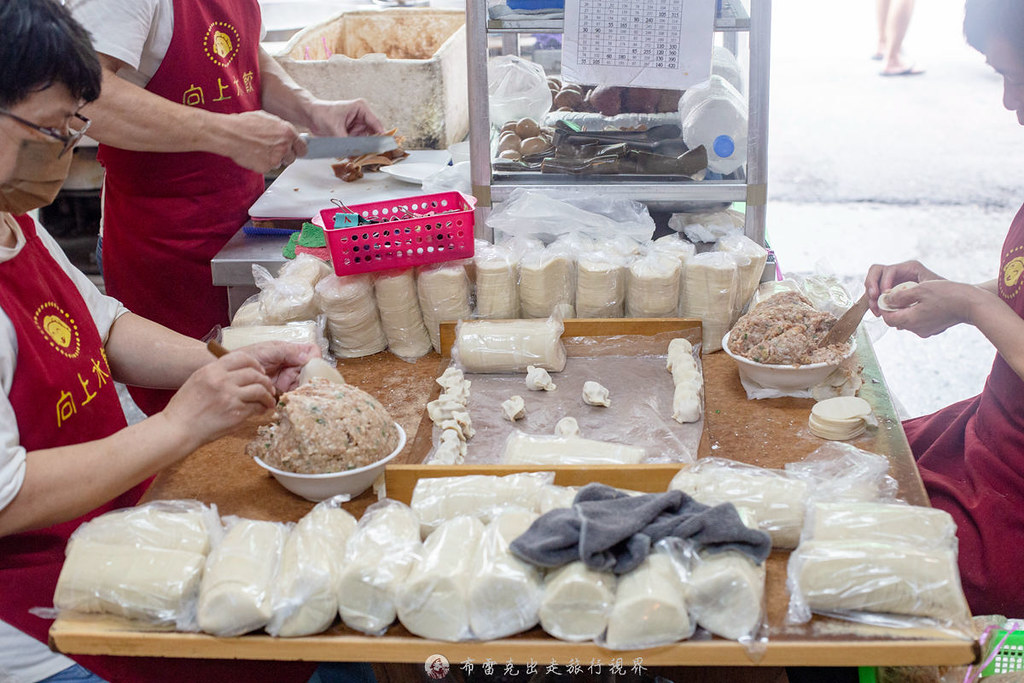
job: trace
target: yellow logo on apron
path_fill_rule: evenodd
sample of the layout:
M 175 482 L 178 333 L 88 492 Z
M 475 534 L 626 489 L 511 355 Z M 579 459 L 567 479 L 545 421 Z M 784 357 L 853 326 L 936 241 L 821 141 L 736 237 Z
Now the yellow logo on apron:
M 237 30 L 231 25 L 225 22 L 214 22 L 210 25 L 204 38 L 204 53 L 216 64 L 226 68 L 231 63 L 238 52 L 240 44 L 240 36 Z
M 33 317 L 37 327 L 51 346 L 60 353 L 68 358 L 74 359 L 80 354 L 81 344 L 76 322 L 54 302 L 50 301 L 43 304 L 37 309 Z
M 1007 288 L 1011 288 L 1017 285 L 1024 273 L 1024 257 L 1016 257 L 1005 264 L 1003 270 L 1003 278 L 1004 284 Z

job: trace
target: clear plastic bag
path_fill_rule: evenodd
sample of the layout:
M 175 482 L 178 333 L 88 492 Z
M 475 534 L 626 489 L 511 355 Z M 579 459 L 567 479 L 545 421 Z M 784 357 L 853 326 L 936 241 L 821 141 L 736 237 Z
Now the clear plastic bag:
M 562 319 L 575 317 L 575 263 L 577 252 L 570 243 L 557 242 L 545 248 L 527 252 L 521 255 L 519 263 L 519 289 L 520 309 L 523 318 L 546 318 L 555 314 Z
M 379 272 L 374 281 L 374 292 L 383 330 L 387 339 L 389 351 L 404 360 L 412 361 L 428 353 L 431 349 L 432 345 L 420 308 L 414 271 L 410 269 Z
M 733 313 L 733 324 L 741 314 L 760 284 L 768 256 L 768 250 L 742 234 L 726 235 L 719 239 L 715 246 L 715 250 L 731 254 L 736 258 L 738 270 L 738 294 Z
M 313 320 L 319 312 L 315 299 L 314 288 L 317 280 L 311 277 L 317 266 L 305 259 L 294 271 L 295 277 L 285 278 L 274 278 L 264 267 L 257 264 L 252 264 L 252 271 L 255 284 L 260 290 L 259 296 L 260 318 L 268 324 L 281 324 L 296 321 Z M 308 257 L 318 262 L 314 257 Z
M 679 314 L 682 265 L 677 257 L 655 250 L 650 250 L 647 254 L 636 259 L 630 264 L 626 300 L 626 316 L 640 318 L 675 317 Z
M 533 465 L 542 466 L 565 465 L 632 465 L 641 463 L 647 458 L 647 452 L 644 448 L 607 441 L 598 441 L 577 436 L 542 435 L 528 434 L 518 430 L 513 430 L 506 441 L 502 456 L 502 463 L 508 465 Z
M 809 454 L 801 461 L 786 463 L 785 468 L 786 474 L 807 481 L 810 493 L 809 500 L 830 502 L 841 501 L 893 501 L 898 493 L 898 482 L 888 474 L 891 462 L 884 456 L 869 452 L 841 442 L 828 442 Z
M 242 327 L 263 325 L 268 324 L 260 307 L 259 294 L 254 294 L 248 298 L 236 311 L 231 321 L 231 327 Z
M 352 358 L 365 356 L 380 352 L 387 348 L 388 341 L 382 326 L 374 294 L 372 274 L 341 276 L 332 275 L 321 280 L 315 287 L 317 304 L 326 317 L 327 327 L 331 341 L 330 348 L 333 354 L 341 358 Z
M 457 326 L 452 354 L 456 366 L 467 372 L 494 373 L 526 372 L 527 366 L 535 365 L 551 372 L 560 372 L 566 365 L 566 353 L 561 337 L 564 327 L 560 319 L 550 318 L 546 320 L 464 321 Z
M 672 215 L 668 222 L 668 226 L 678 232 L 682 232 L 691 242 L 715 242 L 725 235 L 734 234 L 742 234 L 745 223 L 745 215 L 730 208 L 722 211 L 706 213 L 677 213 Z
M 469 196 L 473 195 L 471 178 L 470 173 L 471 169 L 469 161 L 463 161 L 450 165 L 444 166 L 436 172 L 423 179 L 422 184 L 423 194 L 435 194 L 444 192 L 457 191 Z
M 801 541 L 830 541 L 861 540 L 867 542 L 906 544 L 919 548 L 956 547 L 956 525 L 950 514 L 940 509 L 896 503 L 863 502 L 813 502 L 808 507 Z
M 417 274 L 417 292 L 424 323 L 435 351 L 440 352 L 440 323 L 444 321 L 457 321 L 469 319 L 472 314 L 471 287 L 464 261 L 454 261 L 435 264 L 418 269 Z
M 519 256 L 510 242 L 493 245 L 485 241 L 477 240 L 474 257 L 476 316 L 486 319 L 511 319 L 519 317 L 518 268 Z
M 411 506 L 419 518 L 421 534 L 426 537 L 446 521 L 461 516 L 473 516 L 487 524 L 506 507 L 519 507 L 535 513 L 539 510 L 539 499 L 541 488 L 554 482 L 554 472 L 525 472 L 505 476 L 471 475 L 456 477 L 421 478 L 417 482 L 412 495 Z
M 328 342 L 324 333 L 326 318 L 321 315 L 314 321 L 303 321 L 287 323 L 282 325 L 259 325 L 239 327 L 232 326 L 214 329 L 207 338 L 217 339 L 226 348 L 231 351 L 253 344 L 270 341 L 280 341 L 294 343 L 312 343 L 320 347 L 323 359 L 330 359 Z
M 526 117 L 541 121 L 546 112 L 551 108 L 552 95 L 547 83 L 547 76 L 542 66 L 513 55 L 503 55 L 489 60 L 487 67 L 489 114 L 491 125 L 497 128 L 510 121 L 515 121 Z
M 625 236 L 640 242 L 649 241 L 654 232 L 655 224 L 644 204 L 631 200 L 581 191 L 524 189 L 518 188 L 487 217 L 487 225 L 507 237 L 531 237 L 540 239 L 546 243 L 569 233 L 580 232 L 602 242 L 617 236 Z
M 545 578 L 543 598 L 539 610 L 541 626 L 547 633 L 561 640 L 580 642 L 598 639 L 604 632 L 615 601 L 617 577 L 609 572 L 598 572 L 590 569 L 581 561 L 576 561 L 548 573 Z
M 739 279 L 736 259 L 730 254 L 719 252 L 706 252 L 695 255 L 684 268 L 680 313 L 685 317 L 696 317 L 702 319 L 703 333 L 703 351 L 709 353 L 720 350 L 722 346 L 722 339 L 732 326 L 732 313 L 735 309 Z

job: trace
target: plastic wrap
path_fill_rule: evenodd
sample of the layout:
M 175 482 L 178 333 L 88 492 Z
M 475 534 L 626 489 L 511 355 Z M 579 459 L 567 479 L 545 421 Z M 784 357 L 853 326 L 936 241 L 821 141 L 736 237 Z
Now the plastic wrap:
M 682 266 L 677 258 L 656 250 L 652 250 L 630 263 L 626 301 L 626 317 L 648 318 L 653 317 L 674 317 L 678 315 L 680 299 L 680 282 Z
M 440 352 L 440 322 L 445 321 L 457 321 L 469 319 L 472 313 L 470 282 L 462 261 L 441 263 L 417 269 L 417 291 L 421 312 L 434 350 Z
M 539 495 L 543 486 L 553 484 L 554 474 L 550 472 L 528 472 L 508 475 L 503 477 L 488 475 L 470 475 L 458 477 L 421 478 L 417 482 L 412 495 L 411 506 L 419 519 L 421 534 L 426 537 L 443 523 L 460 516 L 473 516 L 488 524 L 497 514 L 507 507 L 519 507 L 532 512 L 539 512 Z
M 492 124 L 499 127 L 505 123 L 527 117 L 540 121 L 551 107 L 552 97 L 543 67 L 537 64 L 512 55 L 503 55 L 489 60 L 487 66 L 489 116 Z
M 286 278 L 274 278 L 264 267 L 253 263 L 252 270 L 255 284 L 260 290 L 259 296 L 260 316 L 267 324 L 281 324 L 289 322 L 315 319 L 319 311 L 315 300 L 314 291 L 315 282 L 303 276 L 311 275 L 304 270 L 296 270 L 296 277 Z
M 524 253 L 520 259 L 519 284 L 520 309 L 523 318 L 546 318 L 556 313 L 562 319 L 575 317 L 575 252 L 566 244 L 550 246 L 542 250 Z
M 487 525 L 473 563 L 473 570 L 469 585 L 469 619 L 473 637 L 482 640 L 492 640 L 505 637 L 530 629 L 538 623 L 540 605 L 543 592 L 541 575 L 538 569 L 514 556 L 509 549 L 509 544 L 528 529 L 538 514 L 519 508 L 506 508 Z
M 744 214 L 731 209 L 722 211 L 706 213 L 677 213 L 672 215 L 668 222 L 668 227 L 678 232 L 685 234 L 686 238 L 692 242 L 715 242 L 725 235 L 734 234 L 742 234 L 745 224 L 745 218 Z
M 808 506 L 802 541 L 840 541 L 859 540 L 870 542 L 911 545 L 918 548 L 956 547 L 956 524 L 949 513 L 935 508 L 889 503 L 857 502 L 819 502 Z
M 586 567 L 582 561 L 576 561 L 548 573 L 545 579 L 543 596 L 539 611 L 541 625 L 547 633 L 562 640 L 578 642 L 594 640 L 600 637 L 607 627 L 608 619 L 615 602 L 617 579 L 611 572 L 597 572 Z
M 570 487 L 555 485 L 542 486 L 538 499 L 538 512 L 542 515 L 554 509 L 570 508 L 573 504 L 579 487 Z
M 398 357 L 410 360 L 421 357 L 431 350 L 432 343 L 422 317 L 417 294 L 417 287 L 412 268 L 379 273 L 374 280 L 374 292 L 383 331 L 387 339 L 388 349 Z
M 483 525 L 476 517 L 460 516 L 445 522 L 426 539 L 419 558 L 404 582 L 399 586 L 396 603 L 398 619 L 412 633 L 425 638 L 448 641 L 466 640 L 471 637 L 468 600 L 470 582 L 474 574 L 474 557 L 477 553 L 483 533 Z
M 308 253 L 299 253 L 295 259 L 286 261 L 278 271 L 277 276 L 279 280 L 289 280 L 305 282 L 314 287 L 322 279 L 335 273 L 330 263 Z
M 669 489 L 681 490 L 704 504 L 713 505 L 729 502 L 752 510 L 758 522 L 758 528 L 770 534 L 774 548 L 794 548 L 798 544 L 804 519 L 804 509 L 808 494 L 808 483 L 779 470 L 766 469 L 718 458 L 702 458 L 692 465 L 680 470 L 670 484 Z
M 560 338 L 564 327 L 559 319 L 550 318 L 545 320 L 477 321 L 459 323 L 456 333 L 456 338 L 452 353 L 455 362 L 466 372 L 487 373 L 525 372 L 528 365 L 538 366 L 554 373 L 565 369 L 566 353 Z
M 476 244 L 474 260 L 475 270 L 475 287 L 476 315 L 481 318 L 490 319 L 511 319 L 519 317 L 518 266 L 518 257 L 510 244 L 506 243 L 495 245 L 478 240 Z
M 677 234 L 669 234 L 655 240 L 651 245 L 650 250 L 662 253 L 676 257 L 684 267 L 696 255 L 696 248 L 694 244 L 682 238 Z
M 329 499 L 318 504 L 298 522 L 289 534 L 284 546 L 279 569 L 272 590 L 272 614 L 266 629 L 273 636 L 292 637 L 321 633 L 332 624 L 338 613 L 337 585 L 347 542 L 357 526 L 356 519 L 339 505 L 349 498 L 345 495 Z
M 612 464 L 629 465 L 638 464 L 644 460 L 647 454 L 644 448 L 606 441 L 597 441 L 576 436 L 534 435 L 515 430 L 508 438 L 502 456 L 502 463 L 508 465 L 536 465 L 541 466 L 564 465 L 603 465 Z
M 710 353 L 721 349 L 721 340 L 731 327 L 738 286 L 738 273 L 735 258 L 730 254 L 719 252 L 708 252 L 695 255 L 684 268 L 680 313 L 685 317 L 696 317 L 702 319 L 703 331 L 703 349 L 705 353 Z
M 763 565 L 759 566 L 743 553 L 726 551 L 715 554 L 705 554 L 694 564 L 688 585 L 690 605 L 693 617 L 699 626 L 716 635 L 735 640 L 753 639 L 760 630 L 765 612 L 764 601 L 766 571 Z
M 738 294 L 733 315 L 735 322 L 759 286 L 767 260 L 768 252 L 765 248 L 744 235 L 726 235 L 719 239 L 715 246 L 715 250 L 731 254 L 736 258 L 738 271 Z
M 637 201 L 583 191 L 559 189 L 548 190 L 517 188 L 496 208 L 488 215 L 486 225 L 506 236 L 539 238 L 547 244 L 560 236 L 576 232 L 585 234 L 601 242 L 618 237 L 630 238 L 639 242 L 647 242 L 654 233 L 655 225 L 645 205 Z
M 318 305 L 327 318 L 327 326 L 331 341 L 330 348 L 335 355 L 342 358 L 360 357 L 384 351 L 387 347 L 388 341 L 382 327 L 374 295 L 372 275 L 361 274 L 340 277 L 333 275 L 321 280 L 315 288 Z
M 283 325 L 263 325 L 240 327 L 233 326 L 220 328 L 219 333 L 220 343 L 230 351 L 252 344 L 269 341 L 279 341 L 299 343 L 311 343 L 320 346 L 323 355 L 328 355 L 327 342 L 321 331 L 322 324 L 314 321 L 291 322 Z
M 396 617 L 395 603 L 399 589 L 410 573 L 422 550 L 419 519 L 409 507 L 396 501 L 386 499 L 368 507 L 346 547 L 344 561 L 338 581 L 337 592 L 340 617 L 348 627 L 373 635 L 383 635 Z
M 643 649 L 667 645 L 693 636 L 696 626 L 690 617 L 685 599 L 686 587 L 675 560 L 659 546 L 640 566 L 627 574 L 619 577 L 614 604 L 610 613 L 604 641 L 600 644 L 610 649 L 621 650 Z
M 242 327 L 262 325 L 268 324 L 260 307 L 259 294 L 255 294 L 248 298 L 236 311 L 231 320 L 231 327 Z
M 890 465 L 888 458 L 855 447 L 847 443 L 829 442 L 809 454 L 801 461 L 786 463 L 785 468 L 787 475 L 807 481 L 810 493 L 809 499 L 815 502 L 859 501 L 870 502 L 890 501 L 895 499 L 898 489 L 898 483 L 888 473 Z
M 284 524 L 243 519 L 231 520 L 224 538 L 208 557 L 200 586 L 197 617 L 200 630 L 219 637 L 229 637 L 241 635 L 265 626 L 272 616 L 271 595 L 272 583 L 277 570 L 288 529 Z
M 593 251 L 580 254 L 577 259 L 576 276 L 576 317 L 581 318 L 623 318 L 626 295 L 629 256 L 613 251 Z
M 75 530 L 70 540 L 83 539 L 102 544 L 163 548 L 206 555 L 221 538 L 222 531 L 216 506 L 208 506 L 196 500 L 170 500 L 147 503 L 136 507 L 116 510 L 97 517 Z

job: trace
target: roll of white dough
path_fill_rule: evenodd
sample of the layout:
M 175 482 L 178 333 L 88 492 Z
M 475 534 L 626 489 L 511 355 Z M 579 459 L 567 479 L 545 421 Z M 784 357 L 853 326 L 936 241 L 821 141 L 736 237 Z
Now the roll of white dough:
M 804 540 L 826 541 L 841 540 L 859 540 L 883 543 L 903 543 L 922 548 L 931 547 L 955 547 L 956 525 L 951 515 L 941 509 L 908 505 L 867 502 L 812 503 L 808 511 Z
M 421 556 L 406 579 L 399 588 L 396 603 L 398 618 L 409 631 L 421 637 L 448 641 L 466 640 L 471 636 L 469 619 L 468 594 L 474 568 L 473 560 L 477 553 L 484 527 L 475 517 L 461 516 L 444 523 L 426 539 Z
M 947 548 L 920 549 L 906 544 L 882 544 L 856 541 L 811 541 L 802 543 L 789 557 L 788 582 L 793 601 L 803 602 L 810 611 L 868 611 L 951 620 L 967 617 L 968 610 L 960 584 L 955 551 Z
M 424 323 L 435 351 L 440 352 L 440 322 L 445 321 L 455 321 L 468 319 L 472 313 L 470 301 L 470 282 L 462 262 L 447 262 L 422 268 L 417 272 L 417 292 Z
M 368 509 L 364 514 L 346 546 L 345 559 L 338 582 L 338 600 L 340 617 L 348 627 L 373 635 L 382 635 L 394 620 L 396 615 L 395 602 L 398 589 L 408 576 L 422 548 L 420 540 L 419 521 L 410 508 L 394 501 L 385 500 Z
M 423 320 L 418 300 L 416 283 L 413 268 L 396 271 L 389 271 L 378 275 L 374 282 L 374 291 L 384 333 L 388 341 L 388 349 L 398 357 L 411 359 L 420 357 L 431 351 L 431 341 Z
M 472 516 L 488 524 L 497 513 L 508 507 L 519 507 L 532 512 L 539 512 L 539 498 L 542 488 L 553 483 L 554 474 L 550 472 L 524 472 L 504 476 L 482 475 L 472 475 L 452 477 L 420 478 L 417 482 L 411 498 L 411 507 L 419 519 L 422 535 L 426 537 L 446 521 L 462 516 Z
M 599 441 L 577 437 L 566 437 L 550 435 L 531 435 L 516 430 L 511 434 L 506 442 L 501 462 L 508 465 L 532 465 L 547 466 L 556 465 L 639 464 L 646 456 L 646 449 L 612 442 Z
M 685 587 L 676 570 L 670 557 L 663 553 L 653 553 L 639 567 L 619 578 L 614 605 L 609 616 L 605 644 L 612 649 L 639 649 L 669 644 L 690 637 L 696 628 L 691 621 L 685 603 Z
M 353 516 L 341 508 L 318 504 L 298 522 L 289 534 L 285 543 L 278 573 L 274 580 L 272 594 L 273 614 L 265 630 L 272 635 L 286 637 L 309 635 L 321 632 L 330 626 L 338 612 L 337 585 L 346 545 L 357 524 Z
M 315 322 L 308 321 L 290 323 L 283 325 L 260 325 L 241 327 L 226 327 L 221 329 L 221 344 L 230 351 L 252 344 L 267 341 L 279 341 L 318 344 L 317 326 Z
M 697 317 L 703 321 L 703 353 L 710 353 L 721 349 L 721 341 L 731 326 L 739 279 L 735 257 L 723 252 L 705 252 L 695 256 L 688 262 L 683 274 L 684 278 L 681 299 L 681 314 L 686 317 Z
M 212 534 L 220 534 L 220 521 L 216 509 L 195 501 L 156 501 L 135 507 L 116 510 L 97 517 L 79 527 L 71 538 L 81 539 L 103 544 L 171 549 L 206 555 L 211 548 Z
M 576 298 L 576 316 L 580 318 L 623 318 L 628 274 L 627 259 L 619 254 L 600 252 L 593 252 L 579 255 L 577 263 Z
M 765 582 L 765 568 L 756 564 L 746 555 L 733 551 L 725 551 L 720 553 L 705 555 L 692 571 L 689 582 L 690 591 L 689 596 L 692 614 L 697 624 L 713 634 L 734 640 L 753 635 L 762 620 Z
M 562 640 L 579 642 L 596 639 L 605 631 L 615 598 L 617 580 L 614 574 L 590 570 L 579 560 L 548 573 L 545 580 L 543 597 L 539 612 L 542 628 L 551 635 Z
M 561 341 L 562 324 L 554 320 L 513 320 L 509 321 L 477 321 L 460 323 L 456 336 L 454 354 L 458 362 L 466 372 L 491 373 L 524 372 L 530 364 L 552 372 L 563 371 L 566 361 L 566 353 Z
M 567 249 L 551 247 L 543 250 L 533 251 L 523 255 L 520 262 L 520 284 L 519 289 L 521 313 L 524 318 L 547 318 L 557 310 L 562 312 L 564 317 L 573 317 L 575 301 L 574 266 L 573 258 Z
M 237 636 L 265 626 L 272 615 L 271 594 L 272 582 L 277 570 L 286 535 L 286 525 L 270 522 L 239 519 L 228 530 L 220 544 L 213 550 L 208 558 L 200 587 L 197 618 L 199 627 L 205 632 L 221 637 Z
M 387 338 L 382 328 L 373 290 L 372 276 L 363 274 L 340 277 L 333 275 L 322 279 L 315 288 L 319 308 L 327 316 L 327 326 L 331 339 L 331 351 L 338 357 L 349 358 L 365 356 L 380 352 L 387 348 Z
M 629 268 L 626 302 L 626 317 L 673 317 L 678 315 L 680 299 L 680 280 L 682 268 L 679 258 L 653 250 L 632 263 Z
M 539 622 L 538 612 L 543 592 L 541 576 L 537 568 L 521 560 L 510 552 L 509 544 L 528 529 L 538 514 L 519 508 L 506 508 L 486 526 L 474 562 L 474 569 L 470 580 L 468 601 L 470 626 L 475 639 L 490 640 L 506 637 L 530 629 Z
M 519 317 L 518 268 L 518 259 L 507 244 L 494 245 L 478 242 L 474 259 L 475 275 L 476 313 L 480 318 L 491 319 L 511 319 Z

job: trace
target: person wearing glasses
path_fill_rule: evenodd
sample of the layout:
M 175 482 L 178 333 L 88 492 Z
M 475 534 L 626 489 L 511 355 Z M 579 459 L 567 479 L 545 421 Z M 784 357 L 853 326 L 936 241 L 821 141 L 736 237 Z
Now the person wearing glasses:
M 298 86 L 260 45 L 262 23 L 258 0 L 66 0 L 73 15 L 90 32 L 104 71 L 102 96 L 82 112 L 94 121 L 89 135 L 101 143 L 98 156 L 105 168 L 102 223 L 102 268 L 107 291 L 136 312 L 192 337 L 203 337 L 216 325 L 229 323 L 226 289 L 212 285 L 210 261 L 248 219 L 248 209 L 264 191 L 264 173 L 303 155 L 306 149 L 295 126 L 307 128 L 315 135 L 337 136 L 379 134 L 383 128 L 364 100 L 323 101 Z M 149 414 L 162 408 L 168 393 L 131 392 L 142 410 Z
M 0 4 L 0 222 L 0 450 L 0 681 L 97 680 L 46 648 L 49 621 L 29 613 L 30 608 L 50 606 L 68 538 L 82 522 L 114 508 L 135 505 L 154 473 L 275 405 L 275 390 L 291 389 L 304 362 L 320 353 L 316 345 L 273 343 L 255 345 L 215 360 L 200 343 L 126 310 L 119 301 L 101 294 L 86 276 L 72 266 L 52 237 L 25 214 L 51 202 L 68 173 L 73 147 L 90 125 L 80 108 L 100 95 L 101 69 L 87 34 L 55 0 L 3 0 Z M 88 669 L 110 681 L 239 680 L 240 671 L 253 680 L 306 681 L 314 668 L 310 665 L 263 663 L 246 669 L 235 662 L 199 662 L 187 660 L 95 657 L 81 659 Z M 162 412 L 128 427 L 113 380 L 165 388 L 181 387 Z

